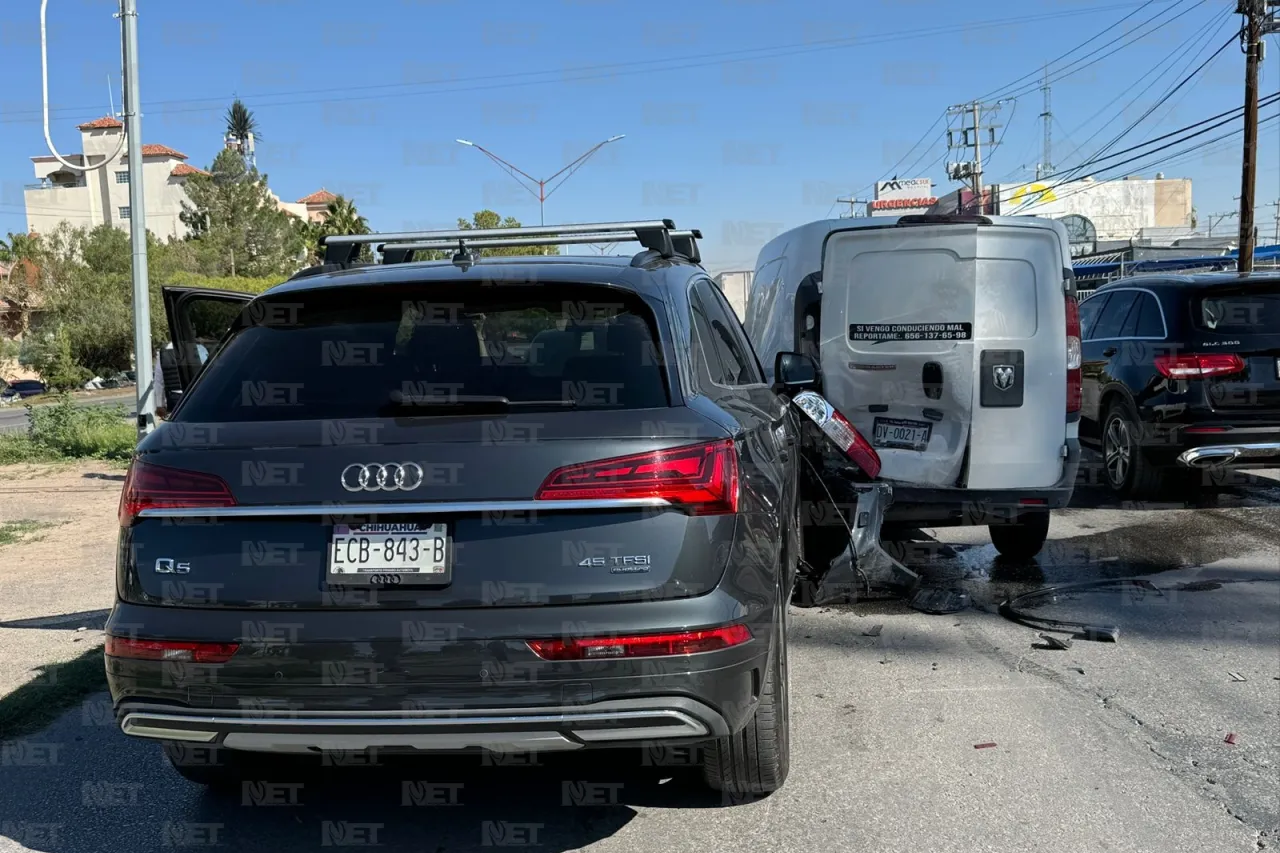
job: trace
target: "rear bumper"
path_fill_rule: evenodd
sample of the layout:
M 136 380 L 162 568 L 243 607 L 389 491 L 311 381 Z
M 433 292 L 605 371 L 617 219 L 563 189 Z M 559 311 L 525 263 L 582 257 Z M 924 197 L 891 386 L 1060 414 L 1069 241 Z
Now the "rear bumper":
M 235 749 L 281 752 L 378 747 L 450 751 L 468 749 L 577 749 L 585 746 L 707 739 L 739 731 L 755 712 L 769 651 L 780 638 L 774 594 L 747 601 L 718 589 L 709 595 L 679 600 L 594 605 L 425 610 L 354 609 L 321 611 L 286 611 L 144 606 L 117 602 L 106 631 L 147 638 L 241 643 L 228 662 L 215 665 L 106 657 L 107 680 L 119 722 L 126 733 L 143 737 L 222 744 Z M 598 636 L 683 630 L 732 623 L 746 624 L 754 638 L 727 649 L 682 656 L 547 662 L 533 653 L 524 639 L 555 636 Z
M 1070 503 L 1077 477 L 1081 456 L 1080 442 L 1071 437 L 1066 443 L 1067 453 L 1060 479 L 1050 487 L 1022 489 L 978 490 L 910 486 L 894 483 L 893 488 L 893 502 L 884 520 L 887 527 L 909 524 L 935 526 L 959 526 L 1007 523 L 1023 512 L 1062 509 Z
M 564 751 L 596 746 L 721 737 L 730 734 L 730 725 L 718 711 L 701 701 L 682 696 L 664 696 L 595 703 L 580 707 L 509 708 L 390 712 L 308 712 L 271 716 L 241 713 L 202 713 L 195 710 L 127 702 L 117 707 L 117 717 L 125 735 L 221 746 L 236 750 L 278 753 L 300 753 L 375 749 L 450 752 L 482 749 L 497 752 Z
M 1280 462 L 1280 441 L 1252 443 L 1226 443 L 1207 445 L 1187 449 L 1177 456 L 1177 461 L 1184 466 L 1194 468 L 1204 468 Z

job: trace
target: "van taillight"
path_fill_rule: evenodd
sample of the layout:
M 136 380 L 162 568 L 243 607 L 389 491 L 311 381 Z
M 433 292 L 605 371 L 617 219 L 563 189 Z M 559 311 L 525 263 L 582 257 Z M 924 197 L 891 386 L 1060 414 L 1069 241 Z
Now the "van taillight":
M 1081 327 L 1078 302 L 1074 295 L 1065 294 L 1066 323 L 1067 387 L 1066 402 L 1066 412 L 1077 413 L 1082 410 L 1082 396 L 1081 373 L 1082 360 Z
M 1236 354 L 1214 353 L 1210 354 L 1170 354 L 1155 356 L 1155 367 L 1163 375 L 1172 379 L 1195 379 L 1230 375 L 1243 372 L 1245 368 L 1244 358 Z
M 121 527 L 130 526 L 142 510 L 156 508 L 195 508 L 235 506 L 236 502 L 226 482 L 217 476 L 201 472 L 188 471 L 150 464 L 134 459 L 127 473 L 118 508 L 118 516 Z
M 158 640 L 148 640 L 114 636 L 106 636 L 104 653 L 108 657 L 147 660 L 201 663 L 226 663 L 238 649 L 238 643 L 200 642 Z
M 707 443 L 595 461 L 563 467 L 551 472 L 536 493 L 536 500 L 655 499 L 664 499 L 696 515 L 737 513 L 739 492 L 737 455 L 732 440 L 721 440 Z
M 875 479 L 880 475 L 882 462 L 876 450 L 847 419 L 822 396 L 814 392 L 803 392 L 795 396 L 792 402 L 821 429 L 824 435 L 845 453 L 869 479 Z

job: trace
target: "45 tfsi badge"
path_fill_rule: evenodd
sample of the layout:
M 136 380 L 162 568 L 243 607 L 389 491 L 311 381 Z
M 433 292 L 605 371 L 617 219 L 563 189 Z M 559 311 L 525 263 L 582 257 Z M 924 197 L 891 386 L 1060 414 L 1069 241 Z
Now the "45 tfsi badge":
M 629 555 L 627 556 L 615 556 L 610 558 L 602 557 L 589 557 L 579 561 L 578 565 L 586 567 L 608 567 L 611 573 L 619 574 L 624 573 L 634 573 L 649 572 L 651 565 L 651 555 Z

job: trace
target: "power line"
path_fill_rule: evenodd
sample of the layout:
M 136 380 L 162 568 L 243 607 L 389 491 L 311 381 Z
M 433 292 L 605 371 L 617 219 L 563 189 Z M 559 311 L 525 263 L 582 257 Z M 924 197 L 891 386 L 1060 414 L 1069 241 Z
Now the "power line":
M 1090 117 L 1076 127 L 1081 130 L 1100 117 L 1115 104 L 1131 92 L 1133 88 L 1153 74 L 1159 76 L 1166 63 L 1172 66 L 1180 56 L 1185 55 L 1185 48 L 1200 35 L 1198 31 L 1179 45 L 1178 52 L 1172 52 L 1140 77 L 1129 87 L 1120 88 L 1117 94 Z M 1105 122 L 1081 143 L 1075 147 L 1069 156 L 1073 156 L 1101 134 L 1109 124 Z M 1122 117 L 1125 111 L 1153 86 L 1154 81 L 1145 86 L 1138 96 L 1132 99 L 1116 114 L 1116 118 Z M 1231 12 L 1219 13 L 1225 22 L 1230 19 Z M 1211 40 L 1217 33 L 1212 33 L 1206 41 Z M 1220 25 L 1218 31 L 1222 30 Z
M 1234 35 L 1208 59 L 1169 90 L 1159 99 L 1141 116 L 1118 134 L 1091 157 L 1077 166 L 1049 177 L 1063 177 L 1055 186 L 1069 181 L 1102 160 L 1108 159 L 1164 139 L 1213 120 L 1224 115 L 1231 115 L 1243 113 L 1243 107 L 1236 109 L 1172 132 L 1111 155 L 1100 156 L 1131 131 L 1181 87 L 1187 83 L 1228 46 L 1235 40 Z M 1187 137 L 1198 136 L 1206 130 Z
M 1243 127 L 1199 143 L 1176 153 L 1143 164 L 1140 170 L 1146 170 L 1158 165 L 1163 165 L 1173 162 L 1179 157 L 1205 149 L 1214 144 L 1235 137 L 1243 132 Z M 1103 171 L 1110 171 L 1123 167 L 1180 144 L 1192 137 L 1184 137 L 1150 151 L 1145 152 L 1127 160 L 1104 167 Z M 1084 187 L 1056 196 L 1055 200 L 1060 201 L 1089 191 L 1100 184 L 1123 179 L 1123 176 L 1093 183 L 1089 186 Z M 1016 211 L 1016 215 L 1025 215 L 1030 211 L 1053 202 L 1051 201 L 1039 201 L 1020 208 Z M 1280 93 L 1276 93 L 1263 100 L 1262 106 L 1269 106 L 1275 103 L 1280 103 Z M 1280 119 L 1280 112 L 1260 121 L 1260 124 Z M 1205 130 L 1215 129 L 1222 125 L 1216 125 Z
M 1136 32 L 1165 14 L 1164 10 L 1132 29 L 1061 68 L 1050 72 L 1054 79 L 1061 80 L 1071 77 L 1151 35 L 1205 4 L 1208 0 L 1199 0 L 1195 4 L 1153 27 L 1147 32 Z M 1017 88 L 1011 92 L 1003 93 L 1003 97 L 1017 97 L 1034 91 L 1039 86 L 1036 82 Z M 1123 42 L 1090 62 L 1083 61 L 1118 42 Z
M 456 78 L 428 83 L 410 81 L 240 94 L 240 98 L 253 97 L 255 109 L 316 103 L 328 103 L 375 99 L 377 94 L 334 97 L 339 92 L 385 92 L 400 97 L 467 92 L 561 82 L 572 82 L 609 77 L 677 70 L 846 49 L 872 44 L 920 39 L 925 36 L 952 35 L 957 32 L 995 28 L 1017 24 L 1036 23 L 1131 7 L 1134 3 L 1120 3 L 1106 6 L 897 31 L 862 36 L 694 54 L 683 57 L 644 60 Z M 214 108 L 225 102 L 227 95 L 196 99 L 174 99 L 149 102 L 144 106 L 158 114 L 200 111 Z M 480 86 L 458 87 L 459 83 L 486 82 L 497 80 L 513 80 L 508 83 Z M 390 91 L 423 85 L 451 87 L 407 92 Z M 303 95 L 322 95 L 326 97 L 268 102 L 276 98 L 290 98 Z M 79 113 L 100 107 L 59 108 L 62 113 Z M 23 110 L 7 115 L 10 121 L 22 121 Z M 154 109 L 168 105 L 186 106 L 180 109 Z M 525 80 L 529 77 L 551 77 L 544 80 Z

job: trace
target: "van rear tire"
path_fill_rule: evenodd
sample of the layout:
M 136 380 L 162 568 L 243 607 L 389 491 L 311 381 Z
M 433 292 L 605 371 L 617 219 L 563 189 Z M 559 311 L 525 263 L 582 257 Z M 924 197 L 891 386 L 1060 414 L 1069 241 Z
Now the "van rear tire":
M 1016 560 L 1029 560 L 1038 555 L 1047 539 L 1050 517 L 1049 511 L 1043 510 L 1020 513 L 1016 524 L 988 525 L 993 545 L 1002 556 Z

